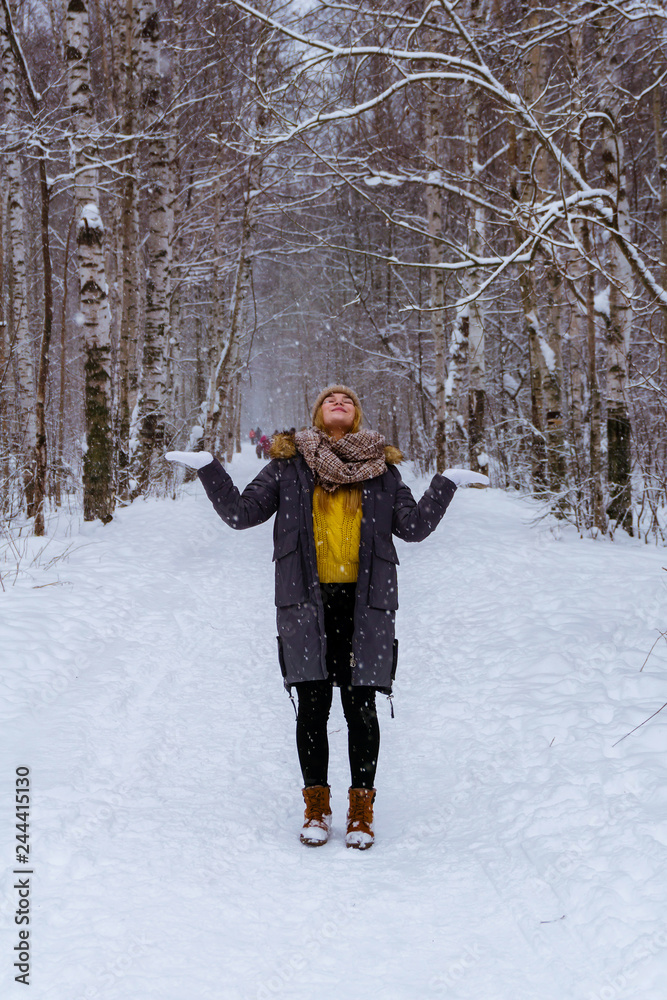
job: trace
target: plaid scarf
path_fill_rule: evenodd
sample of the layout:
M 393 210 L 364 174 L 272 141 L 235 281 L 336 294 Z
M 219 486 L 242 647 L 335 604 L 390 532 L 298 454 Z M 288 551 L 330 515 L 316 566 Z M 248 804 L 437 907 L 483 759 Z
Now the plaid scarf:
M 334 492 L 340 485 L 359 483 L 382 474 L 386 471 L 385 452 L 385 439 L 380 433 L 363 429 L 355 433 L 348 433 L 336 441 L 318 428 L 312 428 L 295 434 L 296 446 L 313 472 L 317 482 L 326 492 Z

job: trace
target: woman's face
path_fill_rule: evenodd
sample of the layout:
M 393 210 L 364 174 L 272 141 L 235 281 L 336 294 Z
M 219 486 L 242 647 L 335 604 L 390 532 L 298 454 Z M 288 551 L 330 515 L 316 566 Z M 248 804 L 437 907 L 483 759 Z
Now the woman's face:
M 325 398 L 321 405 L 322 421 L 327 432 L 337 440 L 351 430 L 354 423 L 356 412 L 354 402 L 350 397 L 343 393 L 333 393 Z

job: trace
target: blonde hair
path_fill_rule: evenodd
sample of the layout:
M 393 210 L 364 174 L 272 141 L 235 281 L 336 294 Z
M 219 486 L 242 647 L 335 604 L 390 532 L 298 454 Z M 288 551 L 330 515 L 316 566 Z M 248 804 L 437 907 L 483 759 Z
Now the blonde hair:
M 345 514 L 354 517 L 360 508 L 362 499 L 362 488 L 353 484 L 346 484 L 338 487 L 335 491 L 331 492 L 324 490 L 321 486 L 316 486 L 313 495 L 313 502 L 317 509 L 325 515 L 331 511 L 332 505 L 332 499 L 334 495 L 341 496 L 341 490 L 344 497 L 343 504 L 343 510 Z

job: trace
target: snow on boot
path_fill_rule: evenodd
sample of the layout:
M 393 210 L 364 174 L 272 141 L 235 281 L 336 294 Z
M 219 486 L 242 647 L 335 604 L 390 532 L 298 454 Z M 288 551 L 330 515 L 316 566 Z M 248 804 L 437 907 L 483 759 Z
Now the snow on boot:
M 346 846 L 362 850 L 366 850 L 372 846 L 374 841 L 373 822 L 373 806 L 375 795 L 375 789 L 356 788 L 350 787 L 349 792 L 349 803 L 347 821 Z
M 305 805 L 304 825 L 300 837 L 301 842 L 308 846 L 321 846 L 327 842 L 331 827 L 330 786 L 310 786 L 302 789 Z

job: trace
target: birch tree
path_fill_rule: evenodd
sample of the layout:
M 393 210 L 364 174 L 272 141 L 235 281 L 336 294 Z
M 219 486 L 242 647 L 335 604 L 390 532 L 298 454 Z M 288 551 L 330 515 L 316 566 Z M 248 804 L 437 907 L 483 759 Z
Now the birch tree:
M 448 464 L 446 428 L 447 417 L 445 313 L 445 273 L 443 265 L 442 212 L 442 187 L 437 183 L 426 185 L 425 196 L 428 234 L 429 238 L 428 247 L 430 271 L 430 291 L 429 308 L 433 346 L 435 390 L 435 462 L 438 471 L 444 471 Z M 441 161 L 442 108 L 438 85 L 434 83 L 427 91 L 426 132 L 426 156 L 431 169 L 436 175 Z
M 607 514 L 632 535 L 631 452 L 631 431 L 627 393 L 628 370 L 632 321 L 632 307 L 633 279 L 630 264 L 615 241 L 609 244 L 609 285 L 608 308 L 603 310 L 606 321 L 606 390 L 608 481 L 610 495 Z M 599 21 L 598 62 L 601 70 L 600 83 L 608 103 L 603 109 L 602 157 L 604 170 L 603 182 L 612 208 L 611 227 L 625 239 L 629 240 L 629 207 L 626 182 L 624 147 L 621 131 L 618 68 L 618 54 L 614 51 L 609 55 L 616 18 L 614 14 L 608 14 Z M 600 63 L 601 52 L 607 53 L 603 71 Z
M 562 414 L 562 367 L 560 319 L 560 277 L 557 264 L 551 253 L 547 251 L 545 273 L 547 297 L 543 310 L 547 318 L 545 323 L 541 315 L 536 284 L 536 271 L 534 259 L 521 270 L 520 282 L 526 334 L 529 347 L 533 446 L 532 466 L 534 481 L 539 492 L 547 488 L 556 493 L 562 490 L 564 475 L 564 426 Z M 512 195 L 517 201 L 518 212 L 515 227 L 516 245 L 521 245 L 533 226 L 540 202 L 549 192 L 548 167 L 545 151 L 535 146 L 534 135 L 520 122 L 512 143 L 515 181 L 512 186 Z M 535 117 L 536 125 L 541 124 L 543 113 L 542 105 L 546 72 L 544 47 L 538 42 L 528 46 L 523 63 L 523 99 Z M 540 22 L 540 14 L 536 0 L 531 0 L 526 19 L 526 30 L 529 36 L 535 34 Z
M 180 174 L 179 151 L 181 132 L 179 117 L 179 104 L 182 97 L 183 81 L 183 47 L 186 36 L 184 19 L 183 0 L 173 0 L 170 54 L 172 65 L 172 99 L 169 114 L 168 154 L 170 187 L 169 194 L 170 248 L 171 269 L 170 292 L 169 334 L 167 353 L 167 377 L 168 411 L 174 419 L 183 406 L 184 385 L 181 358 L 181 340 L 182 282 L 178 280 L 179 276 L 180 251 L 182 246 L 180 235 L 181 224 L 179 191 L 181 179 Z
M 22 466 L 22 480 L 27 513 L 29 517 L 34 516 L 34 478 L 36 427 L 35 392 L 34 339 L 30 328 L 25 233 L 25 208 L 23 188 L 23 160 L 21 152 L 21 131 L 16 64 L 11 42 L 13 31 L 7 8 L 5 28 L 0 35 L 2 50 L 3 94 L 6 130 L 11 139 L 5 148 L 7 210 L 9 307 L 7 318 L 8 324 L 8 346 L 14 359 L 17 404 L 14 451 Z
M 667 288 L 667 161 L 665 157 L 664 140 L 663 136 L 664 124 L 662 89 L 657 83 L 652 89 L 652 104 L 654 135 L 658 177 L 659 207 L 660 261 L 660 275 L 662 287 Z M 663 313 L 661 317 L 661 328 L 659 337 L 660 355 L 660 373 L 662 382 L 667 380 L 667 316 Z
M 126 501 L 130 495 L 130 444 L 131 422 L 138 394 L 139 302 L 139 266 L 138 256 L 139 234 L 138 202 L 136 173 L 138 166 L 136 131 L 140 124 L 138 120 L 138 75 L 140 27 L 139 12 L 134 0 L 124 0 L 118 5 L 119 100 L 122 116 L 124 166 L 119 203 L 120 231 L 118 235 L 118 249 L 120 260 L 117 270 L 119 287 L 120 315 L 119 357 L 117 389 L 116 433 L 119 495 Z
M 144 338 L 141 393 L 138 403 L 136 452 L 133 461 L 135 484 L 134 494 L 145 492 L 149 484 L 153 454 L 164 445 L 167 366 L 166 351 L 169 336 L 170 246 L 172 215 L 170 202 L 169 149 L 159 64 L 162 39 L 159 11 L 154 0 L 143 0 L 140 9 L 142 68 L 142 85 L 141 104 L 144 124 L 148 179 L 148 224 Z
M 80 318 L 84 336 L 86 441 L 83 463 L 84 519 L 110 521 L 114 509 L 110 321 L 105 260 L 105 233 L 99 207 L 98 172 L 94 142 L 96 126 L 90 82 L 90 45 L 88 0 L 69 0 L 66 14 L 68 87 L 73 137 L 74 194 L 76 210 L 76 239 L 79 276 Z
M 470 381 L 468 377 L 469 365 L 470 306 L 466 306 L 455 318 L 451 331 L 448 362 L 448 371 L 445 385 L 446 409 L 446 435 L 449 464 L 456 465 L 469 459 L 470 445 L 468 423 L 469 412 L 463 412 L 464 404 L 470 405 L 470 398 L 468 388 Z
M 485 412 L 486 378 L 484 314 L 483 298 L 474 298 L 476 278 L 474 272 L 465 272 L 463 286 L 467 297 L 472 299 L 462 319 L 463 337 L 467 335 L 469 366 L 468 415 L 469 460 L 472 469 L 484 473 L 488 471 L 488 458 L 485 437 Z M 464 120 L 465 168 L 468 178 L 468 189 L 471 195 L 479 198 L 478 203 L 468 201 L 467 210 L 470 254 L 475 258 L 482 257 L 486 237 L 485 212 L 481 202 L 478 178 L 479 173 L 481 104 L 479 89 L 469 82 L 464 85 Z M 474 37 L 479 37 L 483 29 L 483 5 L 480 0 L 470 0 L 468 15 Z
M 42 536 L 45 530 L 45 506 L 48 457 L 46 423 L 46 392 L 49 369 L 53 311 L 53 299 L 49 212 L 50 208 L 50 185 L 46 167 L 47 158 L 43 143 L 39 143 L 37 155 L 41 211 L 40 218 L 40 237 L 43 267 L 43 323 L 39 354 L 34 417 L 34 460 L 29 491 L 28 515 L 34 517 L 33 527 L 35 535 Z M 11 6 L 5 1 L 5 30 L 8 43 L 22 77 L 31 110 L 36 117 L 42 103 L 42 97 L 36 90 L 14 27 Z

